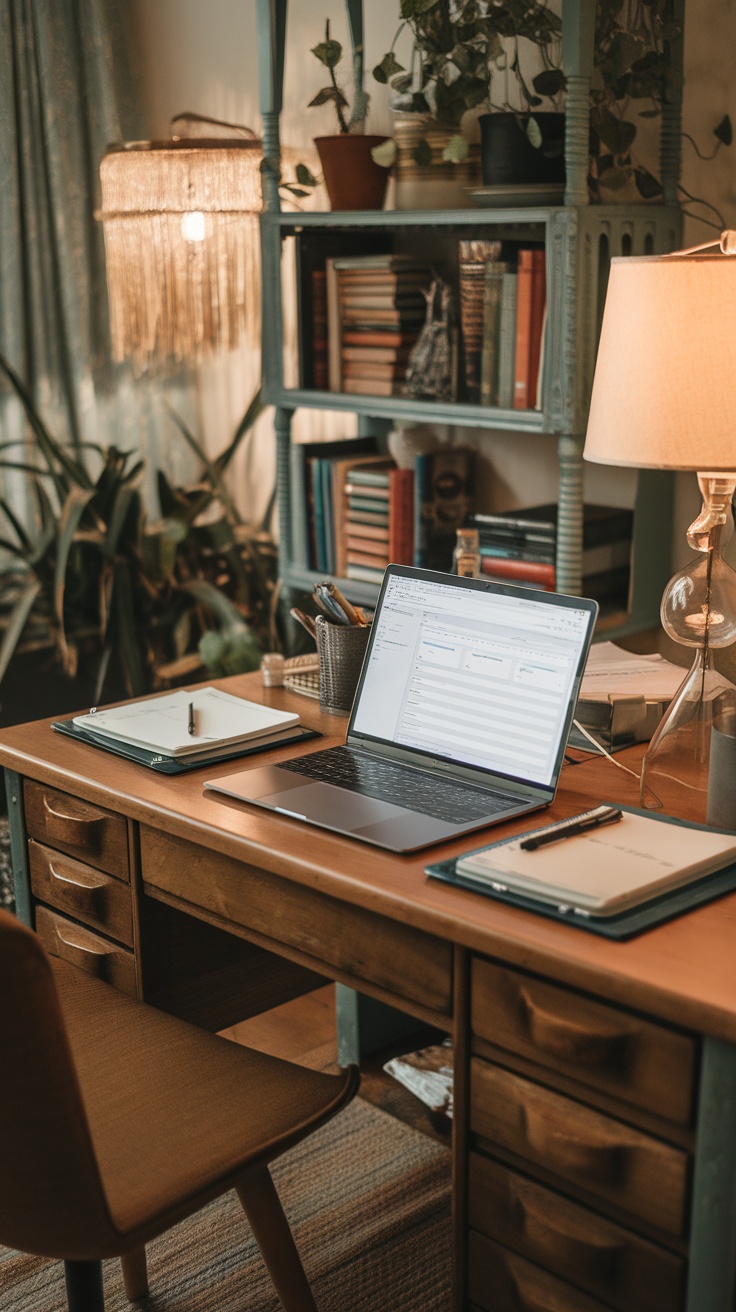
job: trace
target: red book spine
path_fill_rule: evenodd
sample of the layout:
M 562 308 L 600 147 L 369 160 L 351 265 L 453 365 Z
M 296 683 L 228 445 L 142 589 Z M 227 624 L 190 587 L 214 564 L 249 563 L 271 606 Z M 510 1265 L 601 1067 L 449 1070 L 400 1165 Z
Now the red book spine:
M 538 375 L 540 364 L 546 295 L 545 250 L 533 250 L 532 255 L 529 366 L 529 397 L 528 404 L 531 408 L 536 403 Z
M 547 584 L 553 589 L 555 585 L 555 565 L 550 563 L 513 559 L 481 556 L 481 568 L 483 573 L 512 581 L 517 580 L 535 582 Z
M 517 309 L 515 365 L 513 409 L 529 409 L 532 404 L 530 369 L 531 320 L 532 310 L 532 250 L 521 249 L 518 254 L 517 279 Z
M 414 552 L 414 469 L 402 469 L 396 468 L 389 471 L 389 561 L 394 564 L 413 565 Z

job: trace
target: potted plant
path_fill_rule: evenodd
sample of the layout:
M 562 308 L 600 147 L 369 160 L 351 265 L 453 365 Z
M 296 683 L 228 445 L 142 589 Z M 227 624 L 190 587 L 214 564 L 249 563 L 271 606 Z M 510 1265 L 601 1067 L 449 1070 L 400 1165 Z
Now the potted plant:
M 315 141 L 332 210 L 361 209 L 381 209 L 384 199 L 389 171 L 374 160 L 371 152 L 387 138 L 364 134 L 369 100 L 362 86 L 363 52 L 361 46 L 354 46 L 352 64 L 354 92 L 352 109 L 335 73 L 343 57 L 342 44 L 331 37 L 329 20 L 326 20 L 324 40 L 312 48 L 312 53 L 329 72 L 329 83 L 320 90 L 309 103 L 309 107 L 317 107 L 330 103 L 334 107 L 339 131 L 336 135 L 316 137 Z M 316 180 L 297 170 L 297 181 L 314 184 Z
M 400 113 L 422 115 L 424 124 L 436 124 L 448 133 L 441 159 L 458 164 L 469 157 L 469 144 L 462 130 L 466 114 L 485 108 L 487 113 L 480 116 L 485 183 L 520 180 L 515 175 L 508 176 L 508 165 L 488 165 L 489 151 L 498 158 L 498 135 L 510 136 L 513 162 L 525 156 L 541 167 L 543 181 L 558 176 L 563 165 L 563 119 L 557 102 L 564 88 L 564 76 L 559 66 L 561 20 L 542 3 L 530 3 L 526 0 L 506 0 L 492 4 L 487 0 L 400 0 L 401 24 L 390 50 L 373 72 L 376 80 L 393 86 L 392 107 Z M 413 40 L 412 63 L 408 71 L 396 60 L 395 43 L 404 26 L 409 26 Z M 417 164 L 429 163 L 431 152 L 426 131 L 418 135 L 412 155 Z M 534 75 L 524 72 L 524 50 L 536 46 L 541 66 Z M 392 162 L 391 146 L 375 153 L 382 162 Z M 538 113 L 546 100 L 549 112 Z M 394 142 L 393 158 L 401 147 Z
M 257 668 L 263 644 L 274 647 L 272 627 L 276 566 L 276 549 L 268 534 L 245 525 L 224 486 L 224 472 L 261 409 L 260 394 L 255 397 L 230 444 L 212 461 L 178 418 L 175 422 L 200 462 L 200 472 L 190 485 L 174 487 L 160 469 L 157 473 L 161 518 L 150 523 L 139 490 L 146 470 L 136 454 L 86 443 L 71 451 L 53 438 L 13 368 L 0 355 L 0 370 L 19 398 L 34 439 L 34 455 L 17 457 L 10 443 L 3 446 L 1 466 L 23 473 L 35 523 L 25 524 L 6 500 L 0 497 L 0 514 L 4 524 L 0 543 L 12 562 L 0 577 L 0 616 L 4 635 L 0 647 L 0 682 L 22 640 L 30 637 L 54 649 L 64 674 L 70 678 L 85 669 L 91 681 L 90 694 L 94 702 L 142 694 L 202 670 L 213 641 L 202 642 L 212 629 L 219 635 L 218 660 L 237 658 L 241 670 Z

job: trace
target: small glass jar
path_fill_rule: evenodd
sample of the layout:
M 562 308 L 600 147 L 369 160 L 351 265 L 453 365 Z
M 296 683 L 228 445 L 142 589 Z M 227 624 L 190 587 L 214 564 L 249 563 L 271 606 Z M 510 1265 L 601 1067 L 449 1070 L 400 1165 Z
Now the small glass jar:
M 460 576 L 476 578 L 480 576 L 480 563 L 479 534 L 477 529 L 469 528 L 461 528 L 456 531 L 457 540 L 453 555 L 453 573 Z
M 262 682 L 264 686 L 269 687 L 282 686 L 284 681 L 285 659 L 281 653 L 267 653 L 262 657 L 261 666 Z

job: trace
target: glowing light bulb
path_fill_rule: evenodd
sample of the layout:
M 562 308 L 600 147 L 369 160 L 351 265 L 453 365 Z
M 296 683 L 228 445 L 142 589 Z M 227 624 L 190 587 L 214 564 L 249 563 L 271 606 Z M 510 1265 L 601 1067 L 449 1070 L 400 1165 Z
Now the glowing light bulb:
M 191 242 L 200 242 L 204 240 L 205 236 L 205 216 L 203 212 L 199 211 L 194 211 L 190 212 L 185 212 L 182 217 L 182 235 L 185 240 Z

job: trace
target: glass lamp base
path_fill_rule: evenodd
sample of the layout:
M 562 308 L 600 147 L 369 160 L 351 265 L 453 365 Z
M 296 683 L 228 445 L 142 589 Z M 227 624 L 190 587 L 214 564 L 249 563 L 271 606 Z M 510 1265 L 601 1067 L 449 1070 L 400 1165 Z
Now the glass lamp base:
M 713 667 L 713 649 L 728 647 L 736 641 L 736 573 L 723 557 L 723 549 L 733 533 L 732 501 L 736 490 L 736 473 L 702 473 L 698 475 L 704 508 L 688 530 L 688 544 L 699 554 L 671 579 L 663 595 L 660 614 L 665 632 L 676 642 L 695 649 L 694 663 L 652 739 L 644 759 L 640 790 L 641 806 L 678 817 L 736 829 L 736 687 Z
M 640 793 L 642 807 L 675 816 L 727 828 L 736 827 L 736 687 L 713 668 L 711 656 L 698 649 L 691 669 L 660 724 L 644 757 Z

